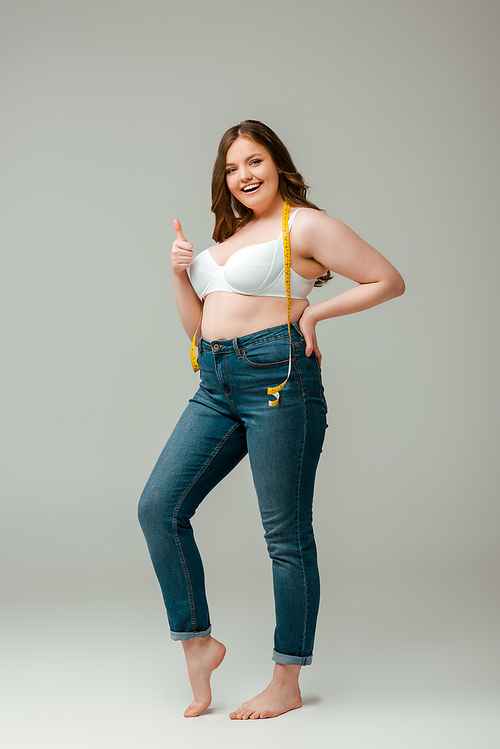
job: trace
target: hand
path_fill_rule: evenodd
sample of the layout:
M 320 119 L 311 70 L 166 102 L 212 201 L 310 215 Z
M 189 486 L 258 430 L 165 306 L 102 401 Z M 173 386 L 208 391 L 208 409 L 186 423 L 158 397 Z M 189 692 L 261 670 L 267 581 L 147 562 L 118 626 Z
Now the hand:
M 306 345 L 306 349 L 305 354 L 310 357 L 314 350 L 319 366 L 321 366 L 322 356 L 318 345 L 315 328 L 318 321 L 315 319 L 311 311 L 311 307 L 307 307 L 302 314 L 298 321 L 300 329 L 304 337 Z
M 173 271 L 177 273 L 180 273 L 188 269 L 194 257 L 193 245 L 187 241 L 183 234 L 181 225 L 179 220 L 175 219 L 174 222 L 174 228 L 177 236 L 172 246 L 172 250 L 171 259 Z

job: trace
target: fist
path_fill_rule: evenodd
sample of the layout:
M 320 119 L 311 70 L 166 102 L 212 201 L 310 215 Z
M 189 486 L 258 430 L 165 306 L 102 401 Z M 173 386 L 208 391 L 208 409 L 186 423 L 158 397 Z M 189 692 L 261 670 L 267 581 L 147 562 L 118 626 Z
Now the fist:
M 188 269 L 194 257 L 193 245 L 187 241 L 183 234 L 181 224 L 176 218 L 174 221 L 174 227 L 176 234 L 176 238 L 172 246 L 172 250 L 171 259 L 173 271 L 177 273 L 180 273 Z

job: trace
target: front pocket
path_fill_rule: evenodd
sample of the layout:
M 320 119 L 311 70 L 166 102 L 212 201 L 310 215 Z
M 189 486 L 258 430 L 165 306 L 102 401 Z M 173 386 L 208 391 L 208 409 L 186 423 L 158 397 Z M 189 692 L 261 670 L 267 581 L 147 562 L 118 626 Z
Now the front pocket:
M 241 350 L 242 355 L 245 361 L 252 366 L 259 367 L 270 367 L 288 364 L 289 360 L 290 346 L 288 338 L 281 338 L 276 341 L 262 343 L 253 345 Z

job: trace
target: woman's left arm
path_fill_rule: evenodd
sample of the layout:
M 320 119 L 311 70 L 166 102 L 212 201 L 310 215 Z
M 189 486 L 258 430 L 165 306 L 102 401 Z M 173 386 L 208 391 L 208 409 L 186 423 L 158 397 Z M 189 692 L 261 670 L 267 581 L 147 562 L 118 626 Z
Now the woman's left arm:
M 294 236 L 294 246 L 304 256 L 315 260 L 325 268 L 357 282 L 358 285 L 327 300 L 308 306 L 298 321 L 306 342 L 306 355 L 310 356 L 313 350 L 321 364 L 321 356 L 317 342 L 315 328 L 319 321 L 368 309 L 403 294 L 405 290 L 404 280 L 394 266 L 380 253 L 366 242 L 344 223 L 321 212 L 312 210 L 304 212 L 303 222 L 296 222 L 296 232 Z

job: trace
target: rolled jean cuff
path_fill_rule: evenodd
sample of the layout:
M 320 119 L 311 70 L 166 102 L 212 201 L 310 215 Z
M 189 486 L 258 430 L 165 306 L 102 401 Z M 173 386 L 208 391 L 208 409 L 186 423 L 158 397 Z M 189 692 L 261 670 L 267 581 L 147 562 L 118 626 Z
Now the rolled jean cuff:
M 197 632 L 176 632 L 170 631 L 171 639 L 175 641 L 185 641 L 190 639 L 199 638 L 203 638 L 207 636 L 211 633 L 211 624 L 205 631 Z
M 301 666 L 310 665 L 312 662 L 313 656 L 312 654 L 308 656 L 304 657 L 283 654 L 279 653 L 274 649 L 272 659 L 277 663 L 283 665 L 297 665 Z

